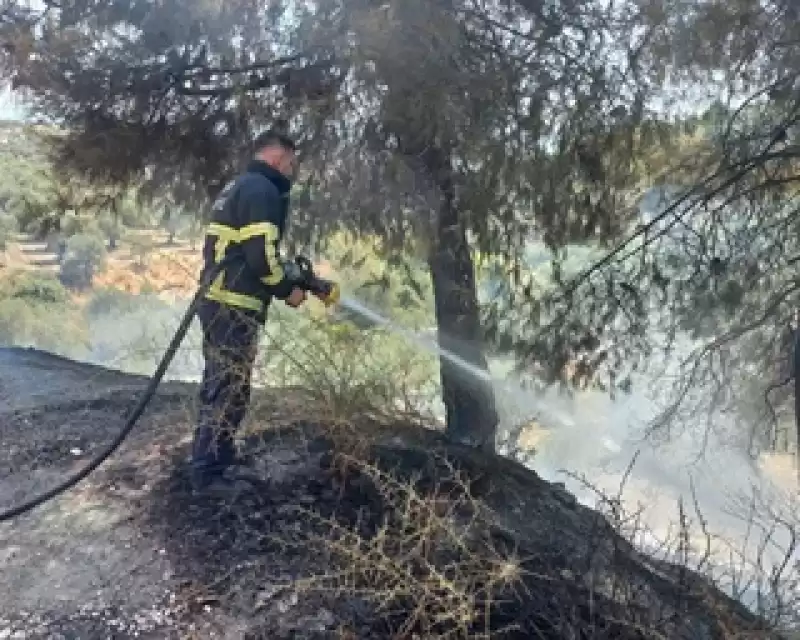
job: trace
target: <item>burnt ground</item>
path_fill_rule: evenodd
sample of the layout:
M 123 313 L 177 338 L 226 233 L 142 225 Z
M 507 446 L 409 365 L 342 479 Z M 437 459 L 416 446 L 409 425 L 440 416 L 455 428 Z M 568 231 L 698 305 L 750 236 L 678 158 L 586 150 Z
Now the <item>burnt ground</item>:
M 0 524 L 0 640 L 7 638 L 479 638 L 768 638 L 758 621 L 695 574 L 642 556 L 614 533 L 605 520 L 529 470 L 510 461 L 446 444 L 437 433 L 405 425 L 385 425 L 365 418 L 348 425 L 323 424 L 308 397 L 298 390 L 265 391 L 257 400 L 243 448 L 265 483 L 224 503 L 190 495 L 185 460 L 191 430 L 194 388 L 189 384 L 164 384 L 136 430 L 114 458 L 73 491 L 10 523 Z M 0 511 L 56 482 L 85 463 L 112 438 L 145 383 L 143 379 L 29 350 L 0 348 Z M 461 613 L 467 602 L 486 613 L 479 621 Z

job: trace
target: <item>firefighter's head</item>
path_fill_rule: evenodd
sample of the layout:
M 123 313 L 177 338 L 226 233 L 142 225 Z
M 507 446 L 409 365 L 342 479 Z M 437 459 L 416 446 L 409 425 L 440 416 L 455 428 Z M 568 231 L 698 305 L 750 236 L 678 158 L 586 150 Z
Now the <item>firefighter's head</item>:
M 297 164 L 296 146 L 289 136 L 272 129 L 259 135 L 254 142 L 255 157 L 278 171 L 289 180 L 294 179 L 297 171 Z

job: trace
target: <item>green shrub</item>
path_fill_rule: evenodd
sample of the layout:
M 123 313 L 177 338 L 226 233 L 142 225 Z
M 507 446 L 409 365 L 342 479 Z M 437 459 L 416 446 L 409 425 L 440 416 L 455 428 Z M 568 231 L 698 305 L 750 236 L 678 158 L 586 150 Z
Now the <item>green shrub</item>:
M 81 344 L 85 343 L 86 335 L 80 315 L 70 302 L 67 290 L 54 276 L 43 274 L 24 272 L 16 272 L 0 280 L 0 344 L 24 346 L 31 346 L 68 355 Z
M 92 316 L 109 315 L 121 313 L 130 313 L 142 308 L 142 300 L 137 296 L 133 296 L 127 292 L 112 288 L 103 288 L 94 292 L 85 309 L 88 315 Z
M 67 355 L 85 340 L 86 336 L 73 310 L 55 305 L 33 304 L 21 298 L 0 299 L 0 344 L 22 346 L 30 346 Z
M 68 238 L 75 236 L 82 235 L 98 236 L 102 235 L 102 231 L 100 223 L 96 220 L 94 216 L 80 215 L 66 215 L 63 219 L 61 230 L 64 235 Z
M 98 223 L 98 227 L 105 237 L 107 242 L 108 250 L 112 251 L 116 250 L 123 233 L 123 227 L 118 217 L 110 213 L 104 213 L 99 218 Z
M 53 305 L 67 305 L 69 301 L 69 295 L 67 290 L 55 276 L 48 274 L 25 272 L 11 273 L 0 281 L 0 300 L 20 300 L 29 304 L 39 303 Z
M 73 289 L 85 289 L 90 287 L 95 273 L 103 267 L 107 256 L 104 239 L 100 236 L 92 234 L 77 234 L 68 239 L 63 259 L 61 263 L 60 276 L 61 282 L 66 286 Z
M 410 414 L 430 414 L 439 393 L 437 358 L 420 347 L 381 329 L 362 330 L 347 322 L 334 322 L 276 305 L 271 311 L 264 344 L 260 347 L 263 363 L 258 370 L 268 384 L 278 386 L 298 386 L 308 389 L 324 403 L 337 418 L 344 418 L 365 411 L 390 415 L 399 412 Z
M 413 258 L 401 259 L 397 256 L 381 257 L 382 250 L 379 241 L 355 237 L 342 233 L 337 233 L 326 239 L 323 255 L 335 266 L 337 276 L 346 286 L 346 293 L 351 294 L 371 309 L 378 309 L 403 326 L 415 329 L 427 328 L 434 323 L 433 295 L 429 272 L 426 266 Z
M 138 233 L 132 234 L 126 238 L 129 245 L 131 254 L 135 259 L 135 266 L 140 271 L 144 271 L 147 266 L 147 260 L 154 248 L 154 243 L 153 238 L 145 234 Z
M 5 251 L 13 233 L 18 231 L 18 224 L 16 218 L 9 214 L 4 213 L 0 215 L 0 251 Z

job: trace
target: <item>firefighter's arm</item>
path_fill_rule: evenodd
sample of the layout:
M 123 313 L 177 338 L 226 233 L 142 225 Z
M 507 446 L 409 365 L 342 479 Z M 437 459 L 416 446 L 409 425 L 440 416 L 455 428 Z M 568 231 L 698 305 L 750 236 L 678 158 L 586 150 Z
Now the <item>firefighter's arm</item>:
M 242 245 L 248 267 L 264 284 L 271 295 L 280 299 L 287 299 L 294 287 L 293 281 L 288 279 L 283 267 L 278 248 L 279 238 L 278 218 L 281 207 L 280 195 L 276 188 L 262 189 L 242 193 L 239 206 L 243 215 L 242 219 L 248 221 L 240 229 Z

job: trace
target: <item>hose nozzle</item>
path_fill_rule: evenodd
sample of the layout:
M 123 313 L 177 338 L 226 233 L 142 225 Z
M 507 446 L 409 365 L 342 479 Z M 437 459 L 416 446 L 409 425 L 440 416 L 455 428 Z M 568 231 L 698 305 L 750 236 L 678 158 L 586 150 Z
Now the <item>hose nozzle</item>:
M 310 260 L 303 256 L 297 256 L 293 263 L 292 278 L 295 282 L 296 286 L 316 296 L 326 307 L 331 307 L 339 303 L 341 296 L 340 287 L 338 283 L 318 277 L 314 272 L 313 266 Z
M 331 307 L 337 305 L 340 301 L 341 297 L 341 293 L 339 284 L 334 282 L 318 279 L 320 283 L 322 283 L 327 292 L 321 294 L 316 291 L 312 291 L 323 303 L 327 307 Z

